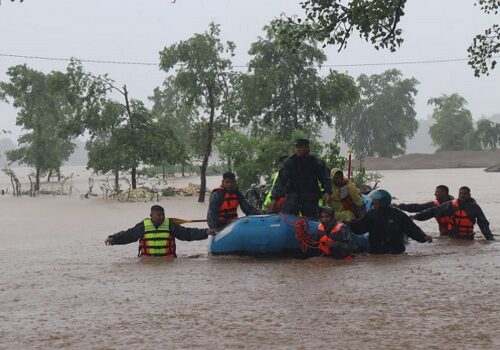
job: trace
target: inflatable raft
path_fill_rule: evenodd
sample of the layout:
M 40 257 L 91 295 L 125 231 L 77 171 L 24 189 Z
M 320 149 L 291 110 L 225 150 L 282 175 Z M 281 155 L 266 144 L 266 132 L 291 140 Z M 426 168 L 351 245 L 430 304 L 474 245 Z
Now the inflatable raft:
M 210 253 L 214 255 L 222 255 L 226 254 L 239 255 L 295 255 L 300 253 L 300 244 L 295 235 L 295 225 L 297 218 L 292 215 L 277 215 L 264 215 L 250 216 L 239 219 L 226 227 L 216 235 L 212 237 L 210 244 Z M 356 236 L 359 248 L 367 248 L 368 242 L 367 234 Z M 309 220 L 309 233 L 317 232 L 318 221 Z

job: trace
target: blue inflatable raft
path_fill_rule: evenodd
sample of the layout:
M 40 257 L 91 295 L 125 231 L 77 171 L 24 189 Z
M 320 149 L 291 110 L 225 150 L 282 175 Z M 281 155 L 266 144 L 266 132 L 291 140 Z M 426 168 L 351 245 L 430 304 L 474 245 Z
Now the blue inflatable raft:
M 277 215 L 264 215 L 250 216 L 239 219 L 226 227 L 211 239 L 210 248 L 210 253 L 214 255 L 232 254 L 239 255 L 294 255 L 300 252 L 300 244 L 295 235 L 295 223 L 297 219 L 294 215 Z M 367 234 L 357 236 L 358 247 L 366 249 L 368 244 Z M 320 222 L 309 220 L 309 232 L 316 232 Z

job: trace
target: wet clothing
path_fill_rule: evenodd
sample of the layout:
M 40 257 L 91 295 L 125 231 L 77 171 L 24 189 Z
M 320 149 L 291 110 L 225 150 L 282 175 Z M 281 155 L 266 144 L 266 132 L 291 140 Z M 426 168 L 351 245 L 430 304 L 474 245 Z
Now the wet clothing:
M 323 192 L 320 188 L 321 185 L 325 192 L 331 194 L 332 182 L 325 164 L 323 161 L 312 155 L 298 156 L 293 154 L 284 161 L 284 166 L 280 171 L 278 179 L 271 193 L 271 199 L 276 200 L 286 195 L 286 199 L 282 211 L 286 213 L 298 214 L 300 212 L 305 216 L 312 218 L 317 218 L 319 210 L 318 200 L 322 197 Z
M 237 207 L 239 206 L 246 215 L 258 215 L 262 213 L 250 204 L 248 202 L 239 190 L 237 190 L 230 192 L 221 187 L 219 187 L 212 192 L 210 196 L 208 213 L 207 214 L 207 219 L 208 227 L 212 229 L 219 229 L 227 225 L 233 219 L 237 218 Z
M 431 202 L 427 202 L 422 204 L 405 204 L 403 203 L 398 205 L 399 209 L 407 212 L 416 213 L 438 206 L 454 199 L 453 196 L 448 195 L 445 199 L 440 201 L 436 200 Z M 452 218 L 448 216 L 444 216 L 442 217 L 436 217 L 436 221 L 438 222 L 439 231 L 441 235 L 449 235 L 449 224 Z
M 175 241 L 176 238 L 183 241 L 203 240 L 208 238 L 207 229 L 187 228 L 177 224 L 169 220 L 168 223 L 168 232 Z M 142 221 L 132 228 L 109 236 L 107 237 L 112 239 L 112 245 L 122 245 L 132 243 L 144 238 L 146 231 L 144 221 Z M 154 225 L 157 230 L 162 225 Z M 175 257 L 175 242 L 174 240 L 173 248 Z
M 452 218 L 449 228 L 450 234 L 449 232 L 450 237 L 474 239 L 473 226 L 477 223 L 484 237 L 488 240 L 493 240 L 494 238 L 489 227 L 489 223 L 480 207 L 474 199 L 471 198 L 464 202 L 459 200 L 449 201 L 438 206 L 433 207 L 416 214 L 415 220 L 424 221 L 434 217 L 438 218 L 448 216 Z M 472 225 L 470 232 L 472 234 L 461 234 L 460 226 L 460 221 L 464 219 L 468 219 Z M 466 218 L 461 218 L 461 214 L 465 214 Z M 460 213 L 462 211 L 465 213 Z
M 328 205 L 334 209 L 337 219 L 344 222 L 346 221 L 351 222 L 361 215 L 361 207 L 365 206 L 359 190 L 354 183 L 346 178 L 344 181 L 344 186 L 340 187 L 333 183 L 332 186 L 332 197 Z
M 319 249 L 324 252 L 326 255 L 331 256 L 336 259 L 341 259 L 351 255 L 356 251 L 357 247 L 355 238 L 350 228 L 346 225 L 339 221 L 336 221 L 325 227 L 321 223 L 318 227 L 319 234 L 321 235 Z
M 363 234 L 369 231 L 369 252 L 375 254 L 400 254 L 405 252 L 405 235 L 417 241 L 422 243 L 426 241 L 426 234 L 412 221 L 410 217 L 400 210 L 392 207 L 389 207 L 378 210 L 372 210 L 368 212 L 359 220 L 351 223 L 351 230 L 356 234 Z

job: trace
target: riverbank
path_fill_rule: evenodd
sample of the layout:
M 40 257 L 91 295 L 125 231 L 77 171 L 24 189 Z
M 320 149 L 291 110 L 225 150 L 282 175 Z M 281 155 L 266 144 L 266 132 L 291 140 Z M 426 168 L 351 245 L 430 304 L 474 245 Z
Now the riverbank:
M 453 151 L 441 152 L 433 154 L 410 154 L 395 158 L 383 158 L 367 157 L 364 162 L 366 170 L 400 170 L 423 169 L 463 168 L 486 168 L 500 164 L 500 150 L 494 151 Z M 357 166 L 356 160 L 353 165 Z

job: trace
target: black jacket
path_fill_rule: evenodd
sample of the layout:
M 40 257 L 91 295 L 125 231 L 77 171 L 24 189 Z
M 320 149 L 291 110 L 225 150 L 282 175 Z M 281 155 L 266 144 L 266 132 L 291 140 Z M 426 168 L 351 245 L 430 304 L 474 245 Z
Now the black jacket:
M 201 240 L 208 238 L 207 229 L 187 228 L 177 224 L 169 220 L 169 229 L 170 233 L 176 238 L 180 240 L 186 241 Z M 108 237 L 112 239 L 112 245 L 122 245 L 131 243 L 137 241 L 142 238 L 145 232 L 144 223 L 140 222 L 134 227 L 124 231 L 121 231 Z
M 413 213 L 417 213 L 428 209 L 436 206 L 436 205 L 433 200 L 432 202 L 428 202 L 420 204 L 412 203 L 413 204 L 408 204 L 402 203 L 397 206 L 397 208 L 404 211 Z M 455 198 L 452 196 L 448 195 L 446 199 L 445 200 L 440 202 L 440 204 L 453 200 Z
M 285 160 L 283 168 L 280 171 L 278 179 L 272 191 L 271 199 L 277 199 L 291 193 L 298 194 L 299 199 L 311 200 L 315 200 L 320 198 L 322 194 L 318 182 L 320 183 L 325 193 L 332 194 L 332 181 L 328 170 L 324 162 L 313 155 L 299 156 L 293 154 Z
M 478 225 L 482 233 L 487 240 L 493 240 L 494 238 L 489 227 L 489 223 L 480 207 L 474 199 L 470 198 L 467 202 L 459 201 L 459 207 L 464 210 L 469 218 L 473 223 Z M 442 204 L 443 205 L 433 207 L 416 214 L 415 220 L 424 221 L 432 218 L 437 217 L 453 216 L 456 210 L 451 201 L 447 202 Z
M 217 219 L 218 217 L 219 209 L 223 202 L 226 194 L 226 190 L 214 190 L 210 195 L 208 212 L 207 213 L 207 219 L 208 227 L 212 229 L 216 229 L 225 226 L 226 222 L 222 225 Z M 243 212 L 247 215 L 258 215 L 262 213 L 260 210 L 255 208 L 250 204 L 239 190 L 235 190 L 239 200 L 239 206 Z
M 351 230 L 356 234 L 361 234 L 369 232 L 369 252 L 377 254 L 399 254 L 405 252 L 405 243 L 404 236 L 406 235 L 415 240 L 422 243 L 426 241 L 426 234 L 412 221 L 410 217 L 398 209 L 390 207 L 379 210 L 371 210 L 361 219 L 351 224 Z

